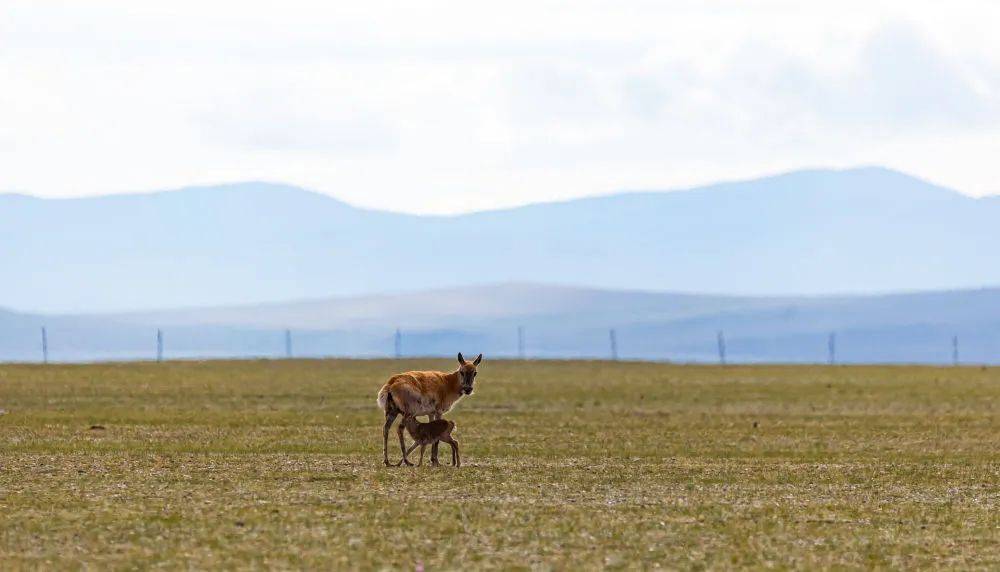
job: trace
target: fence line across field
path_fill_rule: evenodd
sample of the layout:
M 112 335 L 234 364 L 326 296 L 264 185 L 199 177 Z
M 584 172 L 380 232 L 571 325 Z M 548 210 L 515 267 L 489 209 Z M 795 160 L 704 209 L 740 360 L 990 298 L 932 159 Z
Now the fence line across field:
M 516 326 L 516 357 L 521 360 L 530 358 L 527 348 L 525 326 Z M 721 365 L 727 365 L 727 343 L 725 330 L 717 330 L 716 337 L 717 362 Z M 163 329 L 156 328 L 155 333 L 155 360 L 160 363 L 166 358 L 166 344 Z M 608 329 L 609 359 L 616 361 L 620 359 L 619 337 L 616 328 Z M 832 365 L 838 364 L 837 345 L 837 332 L 829 332 L 827 339 L 827 364 Z M 393 338 L 392 356 L 398 359 L 404 358 L 404 334 L 401 328 L 395 328 Z M 50 348 L 49 329 L 43 325 L 40 329 L 41 339 L 41 360 L 45 365 L 50 362 Z M 293 346 L 293 330 L 284 328 L 284 357 L 290 359 L 294 357 Z M 955 334 L 951 339 L 951 365 L 960 366 L 959 337 Z M 571 357 L 548 353 L 544 355 L 552 357 Z M 243 354 L 236 353 L 232 357 L 247 357 Z M 331 353 L 326 355 L 338 355 Z

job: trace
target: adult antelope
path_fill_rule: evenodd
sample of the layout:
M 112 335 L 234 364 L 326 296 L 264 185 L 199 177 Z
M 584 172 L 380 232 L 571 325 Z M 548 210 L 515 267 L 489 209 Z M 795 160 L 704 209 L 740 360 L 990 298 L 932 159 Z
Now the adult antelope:
M 471 362 L 467 362 L 458 352 L 459 369 L 451 373 L 432 371 L 414 371 L 402 373 L 392 376 L 379 390 L 377 398 L 378 405 L 385 413 L 384 437 L 383 448 L 385 465 L 390 466 L 387 450 L 389 431 L 396 417 L 401 414 L 413 416 L 427 416 L 432 420 L 440 419 L 444 413 L 448 412 L 461 397 L 472 393 L 478 366 L 482 360 L 482 353 Z M 438 443 L 433 443 L 431 451 L 431 465 L 438 465 Z M 405 452 L 403 433 L 400 431 L 399 436 L 401 449 Z

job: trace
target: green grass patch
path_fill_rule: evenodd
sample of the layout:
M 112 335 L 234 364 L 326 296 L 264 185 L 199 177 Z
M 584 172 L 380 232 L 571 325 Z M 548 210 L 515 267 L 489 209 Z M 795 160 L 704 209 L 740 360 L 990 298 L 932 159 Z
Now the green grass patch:
M 486 362 L 474 393 L 455 408 L 464 467 L 385 468 L 381 464 L 381 414 L 374 404 L 376 390 L 390 374 L 404 369 L 451 368 L 450 361 L 295 360 L 29 366 L 0 365 L 0 561 L 8 567 L 410 569 L 422 562 L 427 569 L 759 568 L 927 567 L 1000 568 L 1000 370 L 972 368 L 864 367 L 717 367 L 605 362 Z

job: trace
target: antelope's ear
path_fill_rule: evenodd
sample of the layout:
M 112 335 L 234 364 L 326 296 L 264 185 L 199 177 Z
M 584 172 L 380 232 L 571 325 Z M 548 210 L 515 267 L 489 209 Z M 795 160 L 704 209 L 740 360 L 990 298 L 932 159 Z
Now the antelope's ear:
M 474 367 L 475 366 L 478 366 L 482 360 L 482 355 L 481 352 L 473 362 Z
M 457 356 L 458 361 L 461 365 L 465 365 L 467 363 L 466 362 L 463 357 L 461 352 L 459 352 Z

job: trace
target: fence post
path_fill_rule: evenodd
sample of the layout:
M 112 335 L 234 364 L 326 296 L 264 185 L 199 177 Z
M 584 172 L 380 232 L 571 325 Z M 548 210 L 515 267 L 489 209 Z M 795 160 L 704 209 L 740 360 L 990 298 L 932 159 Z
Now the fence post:
M 525 350 L 524 333 L 524 329 L 522 326 L 518 326 L 517 331 L 518 338 L 517 343 L 518 358 L 521 360 L 525 359 Z
M 717 344 L 718 348 L 719 360 L 720 365 L 726 365 L 726 346 L 724 333 L 721 329 L 717 333 Z
M 616 333 L 615 329 L 611 328 L 609 332 L 611 355 L 611 359 L 616 362 L 619 358 L 618 353 L 618 347 Z
M 47 330 L 45 326 L 41 326 L 41 342 L 43 362 L 44 364 L 48 364 L 49 358 L 48 353 Z
M 828 361 L 830 365 L 836 365 L 836 332 L 830 332 L 828 340 Z
M 952 337 L 952 358 L 953 366 L 959 366 L 959 344 L 958 335 Z
M 289 329 L 285 329 L 285 354 L 288 359 L 292 358 L 292 341 L 291 332 Z
M 162 330 L 157 329 L 157 334 L 156 338 L 157 342 L 157 347 L 156 362 L 162 362 L 163 356 L 163 339 Z
M 394 342 L 394 346 L 395 358 L 397 359 L 401 358 L 401 333 L 399 328 L 397 328 L 395 333 Z

